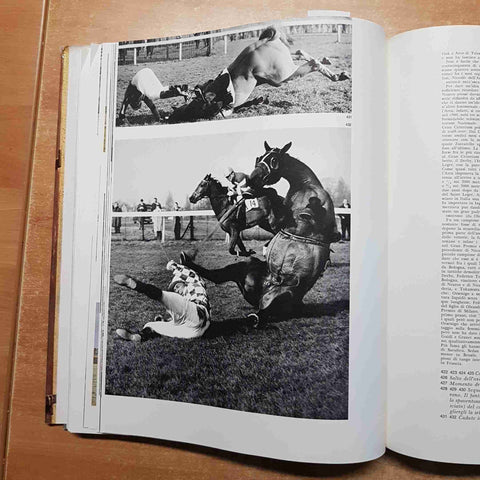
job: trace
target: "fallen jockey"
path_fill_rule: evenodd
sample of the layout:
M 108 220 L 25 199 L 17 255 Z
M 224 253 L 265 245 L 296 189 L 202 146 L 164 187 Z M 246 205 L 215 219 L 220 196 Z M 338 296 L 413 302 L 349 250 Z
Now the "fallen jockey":
M 120 109 L 118 118 L 119 122 L 123 122 L 125 118 L 128 106 L 132 106 L 132 109 L 137 110 L 141 107 L 142 101 L 149 107 L 156 121 L 160 121 L 160 115 L 154 103 L 155 100 L 169 98 L 177 96 L 183 96 L 186 100 L 188 97 L 188 85 L 164 86 L 159 80 L 151 69 L 147 68 L 143 68 L 137 72 L 129 84 L 125 93 L 124 99 Z
M 165 268 L 173 272 L 173 278 L 167 290 L 163 290 L 153 285 L 142 282 L 126 275 L 116 275 L 113 280 L 118 284 L 134 290 L 162 303 L 166 307 L 167 314 L 165 318 L 160 315 L 156 316 L 153 322 L 147 322 L 139 333 L 134 333 L 122 328 L 116 329 L 116 334 L 124 340 L 138 342 L 145 341 L 160 335 L 178 338 L 194 338 L 201 337 L 209 327 L 211 315 L 209 301 L 204 280 L 193 270 L 180 264 L 170 261 Z M 184 257 L 183 251 L 180 256 Z

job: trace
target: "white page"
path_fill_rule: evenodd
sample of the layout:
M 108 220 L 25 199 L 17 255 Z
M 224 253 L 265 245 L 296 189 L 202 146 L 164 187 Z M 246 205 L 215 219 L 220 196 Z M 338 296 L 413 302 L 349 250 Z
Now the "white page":
M 101 413 L 101 432 L 125 434 L 174 440 L 204 445 L 244 453 L 296 461 L 343 463 L 364 461 L 378 457 L 384 452 L 385 421 L 384 402 L 384 327 L 386 308 L 386 210 L 387 201 L 386 162 L 385 40 L 383 31 L 379 26 L 363 21 L 353 21 L 353 114 L 351 172 L 353 213 L 352 234 L 354 239 L 351 243 L 349 381 L 348 420 L 312 420 L 259 414 L 157 399 L 107 395 L 102 398 Z M 224 133 L 232 127 L 251 135 L 256 131 L 265 131 L 265 135 L 274 135 L 274 128 L 290 128 L 292 137 L 300 134 L 302 128 L 319 126 L 318 143 L 328 143 L 324 128 L 331 122 L 339 123 L 335 114 L 327 122 L 324 115 L 308 115 L 252 119 L 248 127 L 245 119 L 219 123 L 217 133 Z M 158 127 L 143 127 L 137 137 L 143 139 L 182 136 L 186 130 L 194 138 L 207 132 L 206 124 L 198 123 L 186 126 L 168 126 L 160 133 L 155 133 Z M 131 133 L 117 130 L 126 142 Z M 123 144 L 117 142 L 116 151 L 117 156 Z
M 470 182 L 479 179 L 478 123 L 480 27 L 442 27 L 409 32 L 393 38 L 389 45 L 390 165 L 389 242 L 388 355 L 388 447 L 403 454 L 439 461 L 461 463 L 479 463 L 480 427 L 480 340 L 478 330 L 479 308 L 472 303 L 478 298 L 478 271 L 466 294 L 472 309 L 464 335 L 474 352 L 469 359 L 454 356 L 449 360 L 445 356 L 454 344 L 444 336 L 451 335 L 451 325 L 458 325 L 458 315 L 448 326 L 441 308 L 441 288 L 451 290 L 450 280 L 442 276 L 442 263 L 447 270 L 463 264 L 459 257 L 449 268 L 442 257 L 442 241 L 445 248 L 446 215 L 442 210 L 442 197 L 450 206 L 461 197 L 461 192 L 447 199 L 445 191 L 452 188 L 445 179 L 447 163 L 458 163 L 465 151 L 469 153 L 471 170 L 468 176 Z M 450 149 L 453 160 L 447 158 L 450 153 L 445 150 L 446 135 L 453 133 L 453 127 L 446 122 L 448 115 L 442 109 L 442 101 L 451 102 L 451 93 L 445 94 L 446 82 L 452 80 L 450 73 L 443 78 L 447 51 L 452 60 L 453 71 L 463 62 L 470 65 L 459 77 L 460 82 L 470 78 L 472 82 L 470 101 L 455 121 L 471 123 L 466 127 L 470 142 L 464 151 L 459 144 Z M 463 250 L 470 252 L 477 267 L 480 249 L 478 241 L 479 215 L 473 214 L 468 220 L 471 243 Z M 469 204 L 473 205 L 480 200 L 478 187 L 469 186 Z M 465 217 L 474 211 L 468 206 L 460 215 L 460 207 L 454 207 L 455 218 Z M 469 287 L 468 283 L 454 273 L 461 290 Z M 454 308 L 448 299 L 444 306 Z M 460 350 L 466 351 L 467 346 L 459 346 Z M 458 329 L 455 334 L 461 339 Z M 441 347 L 441 336 L 445 342 Z
M 99 397 L 100 367 L 98 363 L 100 344 L 100 318 L 102 307 L 102 287 L 103 245 L 105 204 L 105 191 L 109 185 L 109 167 L 111 155 L 110 140 L 110 130 L 107 126 L 110 113 L 108 102 L 111 96 L 109 68 L 115 47 L 109 44 L 70 48 L 70 59 L 80 76 L 79 82 L 70 84 L 69 96 L 77 99 L 78 110 L 72 113 L 78 115 L 75 134 L 66 130 L 69 134 L 65 160 L 68 175 L 66 185 L 69 189 L 65 198 L 63 217 L 69 217 L 63 226 L 68 227 L 69 235 L 62 246 L 62 268 L 68 269 L 68 276 L 64 273 L 60 287 L 60 309 L 59 339 L 62 343 L 60 348 L 62 364 L 58 368 L 59 377 L 63 379 L 65 375 L 64 368 L 69 368 L 68 384 L 64 381 L 59 384 L 59 407 L 64 419 L 66 404 L 68 408 L 67 426 L 71 431 L 97 433 L 99 420 Z

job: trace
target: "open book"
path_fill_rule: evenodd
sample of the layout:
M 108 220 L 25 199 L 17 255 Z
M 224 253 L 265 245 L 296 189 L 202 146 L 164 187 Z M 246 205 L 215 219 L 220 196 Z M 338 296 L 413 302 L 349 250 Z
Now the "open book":
M 480 463 L 480 149 L 480 27 L 442 27 L 404 33 L 387 41 L 380 26 L 338 12 L 185 36 L 68 48 L 64 55 L 64 90 L 58 166 L 58 227 L 52 279 L 52 345 L 47 397 L 47 421 L 66 425 L 70 432 L 143 436 L 193 443 L 237 452 L 303 462 L 344 463 L 367 461 L 382 455 L 386 447 L 407 455 L 445 462 Z

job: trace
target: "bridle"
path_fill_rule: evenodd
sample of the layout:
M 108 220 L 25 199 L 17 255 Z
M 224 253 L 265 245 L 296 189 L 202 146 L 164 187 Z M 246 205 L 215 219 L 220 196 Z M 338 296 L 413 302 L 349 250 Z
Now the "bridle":
M 215 183 L 219 184 L 217 180 L 212 177 L 208 178 L 210 179 L 203 179 L 200 183 L 198 188 L 197 189 L 201 187 L 202 192 L 201 196 L 198 197 L 197 201 L 198 201 L 204 198 L 221 198 L 226 197 L 226 194 L 222 194 L 214 195 L 212 193 L 212 184 Z
M 265 153 L 262 157 L 258 157 L 256 163 L 256 167 L 262 166 L 266 171 L 266 172 L 262 177 L 261 182 L 262 180 L 262 183 L 266 182 L 268 178 L 273 171 L 273 170 L 271 166 L 267 161 L 268 156 L 273 153 L 278 154 L 278 152 L 273 150 L 270 151 Z

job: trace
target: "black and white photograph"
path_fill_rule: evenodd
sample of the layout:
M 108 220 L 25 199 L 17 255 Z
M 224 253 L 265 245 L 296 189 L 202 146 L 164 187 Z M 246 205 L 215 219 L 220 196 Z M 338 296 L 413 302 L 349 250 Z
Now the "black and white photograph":
M 352 25 L 347 18 L 336 23 L 331 20 L 314 19 L 301 23 L 293 21 L 200 33 L 192 36 L 144 40 L 120 43 L 118 51 L 117 103 L 117 126 L 135 126 L 154 125 L 234 118 L 301 113 L 351 113 L 352 89 Z
M 157 139 L 117 140 L 113 185 L 112 221 L 106 379 L 106 394 L 176 401 L 279 416 L 324 419 L 348 419 L 349 297 L 350 235 L 342 227 L 341 215 L 350 218 L 350 129 L 340 128 L 285 129 Z

